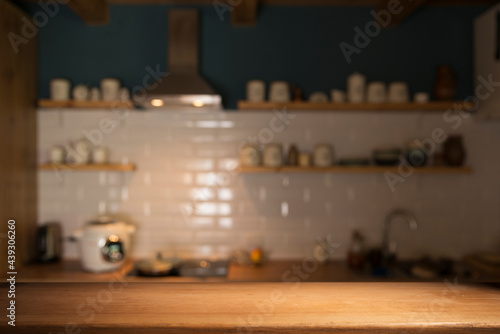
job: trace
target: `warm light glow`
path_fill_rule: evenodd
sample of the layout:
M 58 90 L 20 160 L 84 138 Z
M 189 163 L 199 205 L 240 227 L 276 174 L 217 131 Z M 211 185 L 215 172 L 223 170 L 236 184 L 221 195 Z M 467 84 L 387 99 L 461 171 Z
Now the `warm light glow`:
M 111 242 L 115 242 L 119 241 L 119 237 L 116 235 L 111 235 L 110 234 L 109 239 Z
M 197 100 L 193 101 L 193 106 L 198 107 L 202 107 L 204 106 L 204 102 L 200 100 Z
M 151 105 L 155 107 L 162 107 L 164 104 L 163 100 L 159 99 L 155 99 L 151 100 Z

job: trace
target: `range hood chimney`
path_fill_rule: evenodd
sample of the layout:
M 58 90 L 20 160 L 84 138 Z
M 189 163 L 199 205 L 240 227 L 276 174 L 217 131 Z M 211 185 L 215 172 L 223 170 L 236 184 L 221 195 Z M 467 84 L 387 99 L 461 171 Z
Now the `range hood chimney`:
M 133 98 L 137 104 L 148 109 L 221 109 L 221 97 L 215 91 L 199 74 L 199 14 L 197 10 L 185 9 L 180 10 L 170 10 L 168 17 L 169 24 L 168 75 L 160 80 L 147 89 L 147 95 L 137 95 Z

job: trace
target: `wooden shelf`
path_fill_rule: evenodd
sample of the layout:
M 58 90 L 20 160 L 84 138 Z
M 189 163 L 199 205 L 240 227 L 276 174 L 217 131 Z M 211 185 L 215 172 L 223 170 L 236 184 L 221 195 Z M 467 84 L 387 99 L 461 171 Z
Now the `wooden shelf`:
M 123 172 L 130 171 L 136 171 L 136 164 L 87 164 L 83 165 L 67 164 L 58 164 L 46 163 L 48 164 L 43 164 L 39 166 L 39 170 L 61 171 L 64 170 L 87 171 L 119 171 Z
M 238 109 L 244 111 L 270 111 L 274 109 L 282 109 L 286 107 L 287 110 L 318 111 L 426 111 L 431 112 L 444 111 L 450 109 L 466 110 L 473 107 L 473 104 L 461 101 L 433 101 L 426 103 L 415 103 L 411 102 L 407 103 L 332 103 L 291 102 L 287 103 L 260 102 L 238 101 Z
M 72 100 L 64 101 L 58 101 L 43 99 L 38 101 L 38 106 L 41 108 L 55 108 L 78 109 L 119 109 L 117 108 L 135 109 L 134 105 L 132 101 L 76 101 Z
M 320 167 L 293 167 L 289 166 L 277 167 L 267 167 L 263 166 L 249 167 L 240 166 L 237 171 L 244 174 L 259 173 L 384 173 L 386 172 L 399 173 L 399 166 L 342 166 Z M 472 168 L 468 167 L 433 167 L 414 167 L 414 173 L 417 174 L 468 174 L 473 172 Z

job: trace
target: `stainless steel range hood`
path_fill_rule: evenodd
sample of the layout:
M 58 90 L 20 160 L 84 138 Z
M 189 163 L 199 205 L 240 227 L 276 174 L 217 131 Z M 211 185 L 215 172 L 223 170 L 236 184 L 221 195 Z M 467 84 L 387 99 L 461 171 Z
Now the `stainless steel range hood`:
M 222 109 L 221 97 L 199 74 L 199 14 L 197 10 L 169 10 L 169 24 L 168 75 L 146 89 L 147 94 L 133 96 L 138 105 L 148 109 L 217 109 Z

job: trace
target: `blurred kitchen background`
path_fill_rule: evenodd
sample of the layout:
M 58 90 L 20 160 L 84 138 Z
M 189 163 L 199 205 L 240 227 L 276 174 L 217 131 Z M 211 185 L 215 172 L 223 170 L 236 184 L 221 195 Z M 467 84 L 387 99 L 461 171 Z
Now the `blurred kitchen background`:
M 213 5 L 188 7 L 199 9 L 201 20 L 201 74 L 223 98 L 225 110 L 189 114 L 181 110 L 159 111 L 122 110 L 66 111 L 62 109 L 46 109 L 38 111 L 38 164 L 47 163 L 51 147 L 78 141 L 88 131 L 99 129 L 102 119 L 110 119 L 115 126 L 103 136 L 102 144 L 109 148 L 112 162 L 133 162 L 138 166 L 134 172 L 92 171 L 64 172 L 62 178 L 50 171 L 38 171 L 38 222 L 61 221 L 65 237 L 98 214 L 120 213 L 137 226 L 132 257 L 149 257 L 158 251 L 185 254 L 225 256 L 237 249 L 261 247 L 274 259 L 302 258 L 311 255 L 317 238 L 329 236 L 340 245 L 332 257 L 345 259 L 354 228 L 362 233 L 368 245 L 381 244 L 383 220 L 393 208 L 407 208 L 419 219 L 418 231 L 411 231 L 406 224 L 395 224 L 391 234 L 398 243 L 398 254 L 402 257 L 417 257 L 425 254 L 458 259 L 466 253 L 498 250 L 500 246 L 500 158 L 496 149 L 500 144 L 500 127 L 498 123 L 465 118 L 456 129 L 443 119 L 444 112 L 301 111 L 287 110 L 294 117 L 286 129 L 273 134 L 273 142 L 282 143 L 286 151 L 294 143 L 300 151 L 312 152 L 317 142 L 333 144 L 336 159 L 355 156 L 371 156 L 372 149 L 382 146 L 404 147 L 411 139 L 430 139 L 435 128 L 442 128 L 446 134 L 462 134 L 467 155 L 465 165 L 474 169 L 472 174 L 415 174 L 398 183 L 392 192 L 382 173 L 271 173 L 241 174 L 236 172 L 241 146 L 269 126 L 274 113 L 261 111 L 237 111 L 237 101 L 246 99 L 246 83 L 254 78 L 266 81 L 284 80 L 302 87 L 305 99 L 314 91 L 346 90 L 346 78 L 354 72 L 364 73 L 369 81 L 407 81 L 411 97 L 416 91 L 428 92 L 432 98 L 437 66 L 449 64 L 457 75 L 456 101 L 474 94 L 474 75 L 473 20 L 489 7 L 482 5 L 456 6 L 425 6 L 394 28 L 385 29 L 347 63 L 339 47 L 341 42 L 354 43 L 355 27 L 363 27 L 372 20 L 371 7 L 330 6 L 320 7 L 286 6 L 260 6 L 257 24 L 247 27 L 234 27 L 228 11 L 221 17 Z M 38 98 L 49 98 L 49 80 L 58 77 L 67 78 L 74 84 L 97 86 L 103 77 L 118 78 L 129 90 L 141 85 L 149 67 L 167 72 L 168 36 L 167 11 L 181 6 L 111 5 L 109 25 L 90 26 L 64 5 L 38 32 Z M 76 258 L 79 254 L 76 245 L 65 242 L 63 258 Z M 36 5 L 23 3 L 22 7 L 33 14 L 40 8 Z

